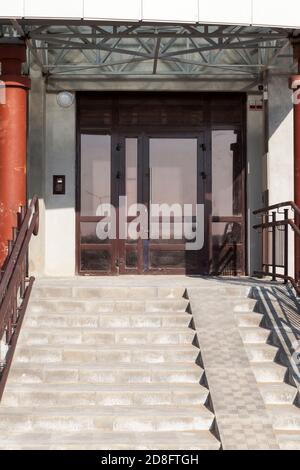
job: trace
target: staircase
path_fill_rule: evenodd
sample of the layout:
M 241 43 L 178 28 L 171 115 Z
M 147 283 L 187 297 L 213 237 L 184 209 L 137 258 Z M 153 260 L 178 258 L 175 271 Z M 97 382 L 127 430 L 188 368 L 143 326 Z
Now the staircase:
M 299 392 L 295 382 L 291 375 L 287 366 L 287 359 L 277 339 L 276 333 L 272 327 L 266 313 L 263 314 L 259 313 L 260 309 L 259 303 L 254 299 L 249 299 L 249 307 L 242 311 L 237 311 L 236 316 L 243 341 L 255 376 L 261 393 L 267 409 L 271 418 L 276 437 L 279 445 L 282 450 L 300 450 L 300 409 Z
M 0 449 L 88 449 L 131 450 L 146 449 L 199 450 L 220 448 L 220 443 L 214 435 L 215 418 L 211 408 L 209 391 L 206 387 L 205 372 L 197 363 L 199 347 L 193 326 L 193 320 L 183 288 L 155 287 L 90 287 L 87 283 L 54 287 L 52 283 L 40 283 L 34 288 L 7 385 L 0 408 Z

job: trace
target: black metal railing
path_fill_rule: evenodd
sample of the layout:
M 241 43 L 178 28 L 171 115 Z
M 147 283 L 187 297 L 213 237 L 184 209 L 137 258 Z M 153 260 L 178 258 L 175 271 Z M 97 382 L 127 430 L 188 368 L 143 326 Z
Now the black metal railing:
M 37 197 L 34 197 L 28 209 L 22 207 L 18 215 L 18 225 L 13 231 L 13 239 L 8 246 L 8 256 L 1 271 L 0 284 L 0 391 L 0 400 L 1 400 L 11 365 L 17 342 L 26 310 L 34 281 L 34 277 L 28 277 L 28 251 L 30 242 L 32 235 L 37 235 L 39 227 L 39 202 Z
M 254 275 L 263 276 L 267 276 L 271 277 L 273 281 L 280 279 L 286 283 L 290 282 L 296 290 L 298 295 L 300 295 L 300 280 L 299 275 L 291 276 L 289 262 L 290 245 L 293 244 L 297 253 L 297 243 L 300 247 L 300 231 L 299 227 L 300 215 L 300 208 L 292 201 L 285 202 L 265 207 L 261 209 L 254 211 L 254 215 L 262 217 L 261 223 L 254 226 L 254 229 L 259 230 L 261 234 L 262 252 L 262 267 L 261 271 L 256 271 Z M 297 273 L 297 268 L 294 272 Z

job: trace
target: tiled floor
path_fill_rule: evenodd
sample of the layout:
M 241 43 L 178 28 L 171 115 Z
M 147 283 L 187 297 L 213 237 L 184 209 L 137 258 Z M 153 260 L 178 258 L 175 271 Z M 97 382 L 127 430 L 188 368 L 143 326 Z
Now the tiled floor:
M 251 368 L 234 316 L 234 308 L 243 307 L 242 297 L 239 302 L 238 294 L 232 302 L 227 301 L 228 296 L 218 294 L 218 284 L 212 284 L 211 291 L 208 297 L 204 299 L 202 289 L 193 287 L 187 290 L 190 300 L 196 328 L 201 346 L 202 356 L 221 440 L 224 450 L 279 449 L 271 422 Z M 244 300 L 247 299 L 245 290 Z

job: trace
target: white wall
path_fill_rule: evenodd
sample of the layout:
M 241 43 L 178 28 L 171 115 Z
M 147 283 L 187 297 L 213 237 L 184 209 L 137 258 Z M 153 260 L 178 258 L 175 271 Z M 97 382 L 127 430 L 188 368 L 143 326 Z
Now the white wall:
M 75 18 L 79 19 L 83 17 L 83 4 L 82 0 L 63 1 L 59 0 L 54 0 L 43 2 L 39 0 L 25 0 L 24 17 L 33 17 L 56 18 Z
M 142 19 L 148 21 L 179 21 L 195 23 L 198 19 L 198 0 L 187 0 L 183 1 L 165 0 L 143 0 L 143 6 Z
M 252 21 L 252 0 L 222 0 L 224 1 L 216 0 L 199 0 L 199 21 L 202 22 L 214 23 L 245 24 L 250 24 Z
M 99 1 L 95 2 L 95 0 L 85 0 L 83 8 L 83 17 L 90 19 L 108 19 L 108 20 L 116 18 L 116 16 L 121 20 L 125 20 L 140 21 L 142 16 L 142 4 L 141 0 L 125 0 L 121 1 L 119 0 Z
M 179 21 L 193 23 L 200 22 L 234 24 L 254 24 L 267 26 L 300 27 L 299 0 L 287 0 L 283 2 L 276 2 L 272 0 L 140 0 L 74 0 L 70 2 L 58 0 L 45 1 L 37 0 L 11 0 L 7 1 L 1 0 L 0 7 L 0 17 L 15 17 L 68 18 L 79 19 L 77 18 L 108 20 L 155 21 Z
M 1 0 L 0 7 L 0 17 L 23 17 L 25 13 L 24 10 L 24 0 L 11 0 L 8 2 Z
M 274 76 L 270 75 L 268 81 L 268 169 L 267 173 L 269 194 L 269 203 L 273 204 L 294 199 L 293 175 L 294 169 L 294 155 L 293 112 L 292 91 L 289 89 L 287 76 Z
M 286 0 L 285 2 L 281 1 L 265 0 L 253 0 L 253 12 L 252 23 L 259 25 L 269 25 L 299 28 L 300 21 L 299 6 L 299 0 Z M 241 4 L 244 2 L 240 2 Z

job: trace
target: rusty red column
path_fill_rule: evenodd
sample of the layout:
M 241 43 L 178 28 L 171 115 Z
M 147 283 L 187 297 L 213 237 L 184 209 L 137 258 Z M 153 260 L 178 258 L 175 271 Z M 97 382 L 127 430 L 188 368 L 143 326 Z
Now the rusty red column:
M 17 225 L 17 218 L 16 214 L 21 206 L 26 204 L 26 180 L 27 114 L 27 94 L 30 87 L 30 80 L 22 75 L 22 65 L 26 60 L 26 46 L 22 44 L 0 44 L 0 51 L 1 72 L 0 79 L 5 86 L 5 99 L 4 103 L 0 104 L 0 269 L 7 255 L 7 247 L 8 241 L 12 239 L 12 229 Z
M 298 62 L 298 74 L 291 77 L 290 81 L 290 85 L 294 93 L 294 199 L 296 204 L 300 207 L 300 45 L 294 45 L 294 53 L 295 57 Z M 295 237 L 295 278 L 297 281 L 300 280 L 300 241 L 298 237 Z M 298 227 L 300 224 L 300 219 L 297 215 L 296 220 Z

